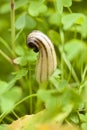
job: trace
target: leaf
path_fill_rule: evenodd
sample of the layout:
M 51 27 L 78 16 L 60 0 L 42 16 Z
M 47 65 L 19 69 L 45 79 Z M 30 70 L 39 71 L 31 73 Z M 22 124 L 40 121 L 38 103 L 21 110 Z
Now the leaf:
M 36 22 L 35 21 L 32 17 L 28 16 L 24 13 L 21 15 L 20 15 L 16 21 L 15 26 L 17 29 L 23 29 L 25 27 L 31 29 L 32 29 L 36 26 Z
M 53 74 L 50 78 L 51 85 L 52 83 L 53 85 L 57 90 L 57 91 L 61 93 L 64 92 L 64 91 L 68 85 L 68 82 L 65 80 L 59 80 L 58 78 L 58 74 L 57 77 L 54 77 Z
M 0 12 L 1 14 L 6 13 L 10 11 L 10 8 L 9 3 L 5 2 L 7 3 L 4 3 L 0 8 Z
M 15 50 L 16 54 L 20 56 L 24 56 L 25 52 L 24 48 L 22 46 L 18 45 L 15 47 Z
M 23 31 L 23 27 L 21 30 L 20 29 L 16 35 L 15 40 L 16 42 L 17 40 L 20 36 Z
M 2 113 L 5 112 L 3 113 L 8 112 L 12 110 L 14 106 L 14 102 L 3 97 L 0 99 L 1 104 L 0 105 L 1 111 Z
M 69 29 L 72 25 L 76 24 L 80 24 L 81 25 L 83 23 L 84 19 L 84 15 L 83 15 L 79 13 L 71 13 L 73 14 L 68 14 L 63 16 L 62 18 L 62 22 L 65 30 Z
M 8 89 L 7 85 L 8 87 L 8 83 L 4 81 L 1 81 L 0 79 L 0 96 Z
M 43 102 L 44 102 L 46 108 L 46 112 L 45 115 L 46 117 L 45 122 L 46 120 L 50 120 L 63 121 L 68 115 L 69 117 L 69 115 L 72 111 L 76 111 L 77 110 L 79 106 L 81 101 L 81 97 L 79 96 L 78 92 L 75 92 L 74 89 L 73 89 L 66 87 L 66 89 L 63 89 L 65 90 L 61 92 L 63 93 L 58 92 L 58 90 L 57 89 L 51 90 L 47 90 L 39 89 L 39 91 L 37 93 L 38 98 Z
M 36 53 L 32 50 L 30 49 L 27 53 L 26 55 L 27 57 L 28 62 L 30 63 L 34 62 L 32 63 L 36 62 L 36 61 L 38 54 L 39 53 Z
M 20 15 L 16 21 L 15 25 L 16 29 L 19 29 L 24 28 L 26 23 L 25 18 L 25 13 L 21 14 L 23 15 Z
M 22 57 L 18 57 L 12 61 L 14 62 L 14 63 L 19 65 L 24 66 L 27 64 L 27 58 L 24 56 L 20 56 Z
M 15 75 L 14 81 L 15 79 L 16 81 L 20 79 L 25 76 L 26 76 L 27 72 L 28 74 L 28 69 L 24 68 L 20 69 L 22 70 L 18 70 L 17 72 L 15 72 L 16 77 Z
M 24 48 L 20 46 L 19 45 L 16 49 L 16 54 L 20 55 L 20 56 L 14 59 L 13 62 L 16 64 L 23 66 L 27 65 L 28 63 L 31 64 L 35 62 L 37 58 L 38 53 L 36 54 L 33 50 Z
M 79 112 L 80 121 L 83 122 L 87 122 L 87 112 L 84 116 L 84 114 L 80 114 Z
M 84 82 L 83 84 L 85 85 L 82 85 L 83 87 L 81 87 L 82 94 L 83 96 L 82 97 L 83 97 L 83 103 L 85 104 L 85 108 L 87 108 L 87 100 L 86 100 L 86 97 L 87 97 L 87 81 Z M 87 72 L 87 70 L 86 71 Z M 85 58 L 85 57 L 84 57 Z M 85 60 L 86 60 L 86 59 Z M 84 73 L 83 74 L 84 74 Z M 87 115 L 86 116 L 87 116 Z
M 64 49 L 67 55 L 68 59 L 72 61 L 81 51 L 81 50 L 84 46 L 84 43 L 80 40 L 74 39 L 70 41 L 65 44 Z
M 73 122 L 73 123 L 78 125 L 79 123 L 79 118 L 76 112 L 74 113 L 73 111 L 70 115 L 70 117 L 69 117 L 71 122 Z
M 3 94 L 1 98 L 0 99 L 0 103 L 1 101 L 0 106 L 1 104 L 1 109 L 2 113 L 11 111 L 13 108 L 16 102 L 21 98 L 21 93 L 22 95 L 21 89 L 17 87 L 13 87 L 15 88 L 9 89 L 11 90 Z M 16 95 L 16 96 L 15 97 L 15 95 Z
M 62 111 L 60 110 L 65 110 L 65 108 L 67 113 L 67 109 L 66 109 L 69 105 L 70 109 L 72 105 L 73 107 L 73 109 L 77 109 L 81 100 L 81 98 L 78 93 L 76 93 L 73 89 L 66 87 L 63 91 L 62 93 L 58 92 L 58 91 L 57 89 L 53 90 L 42 90 L 40 89 L 37 94 L 38 95 L 38 99 L 39 97 L 45 104 L 48 111 L 51 112 L 50 114 L 53 112 L 51 111 L 55 111 L 55 114 L 54 115 L 59 113 Z
M 1 96 L 14 86 L 14 85 L 16 81 L 15 77 L 14 79 L 13 79 L 7 83 L 6 81 L 1 81 L 0 79 L 0 88 L 1 92 L 0 90 L 0 96 Z
M 7 130 L 7 126 L 2 124 L 0 126 L 0 130 Z
M 15 102 L 19 100 L 20 99 L 22 95 L 22 91 L 20 87 L 18 86 L 14 86 L 14 87 L 9 90 L 11 91 L 9 91 L 3 95 L 3 97 L 9 100 L 11 100 Z M 16 94 L 16 95 L 15 96 L 15 94 Z
M 81 126 L 82 130 L 87 130 L 87 123 L 82 123 Z
M 58 46 L 61 40 L 60 39 L 59 33 L 53 30 L 50 30 L 48 33 L 48 34 L 51 39 L 53 43 L 53 44 Z
M 33 16 L 37 16 L 41 13 L 45 13 L 47 10 L 47 9 L 46 5 L 41 2 L 31 2 L 28 10 L 29 14 Z
M 36 27 L 36 22 L 32 17 L 28 16 L 26 16 L 26 28 L 32 29 Z
M 30 0 L 19 0 L 15 2 L 15 8 L 16 10 L 25 5 L 30 2 L 28 1 Z
M 18 101 L 21 96 L 21 89 L 17 87 L 12 88 L 13 84 L 14 86 L 15 80 L 13 82 L 12 80 L 8 83 L 7 83 L 4 81 L 0 81 L 0 106 L 1 112 L 6 112 L 10 111 L 13 107 L 15 102 Z M 16 93 L 16 97 L 15 95 Z
M 51 15 L 49 19 L 49 21 L 50 23 L 58 26 L 61 25 L 61 14 L 57 13 L 59 12 L 55 12 L 52 14 Z
M 86 38 L 87 36 L 87 28 L 86 30 L 87 26 L 87 16 L 84 20 L 83 25 L 82 23 L 81 31 L 80 31 L 83 38 Z
M 56 0 L 56 6 L 59 13 L 62 13 L 63 11 L 63 0 Z
M 72 0 L 56 0 L 56 6 L 59 13 L 62 13 L 63 11 L 63 7 L 70 7 L 72 4 Z
M 7 2 L 3 4 L 0 8 L 0 13 L 5 14 L 3 13 L 7 13 L 11 10 L 10 6 L 10 3 L 8 2 L 7 4 Z M 29 2 L 29 0 L 19 0 L 15 2 L 15 10 L 16 10 L 23 6 Z
M 50 76 L 57 79 L 60 78 L 61 72 L 61 70 L 60 69 L 56 69 L 52 75 Z
M 63 2 L 63 6 L 66 7 L 70 7 L 72 4 L 72 0 L 62 0 Z
M 87 45 L 86 42 L 82 49 L 80 57 L 80 59 L 82 63 L 86 63 L 87 65 Z

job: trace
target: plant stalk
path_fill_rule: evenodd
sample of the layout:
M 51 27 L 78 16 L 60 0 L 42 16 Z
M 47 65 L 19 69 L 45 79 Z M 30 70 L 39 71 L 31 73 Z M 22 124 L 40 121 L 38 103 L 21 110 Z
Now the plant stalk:
M 0 49 L 0 53 L 8 62 L 12 64 L 12 61 L 10 57 L 8 56 Z
M 32 89 L 31 80 L 32 82 L 31 75 L 31 65 L 29 63 L 29 73 L 28 77 L 29 75 L 28 80 L 29 91 L 29 95 L 32 95 Z M 29 108 L 30 110 L 30 114 L 32 114 L 33 110 L 33 105 L 32 107 L 33 103 L 32 98 L 30 98 Z
M 15 46 L 15 4 L 14 0 L 11 0 L 11 40 L 13 52 L 14 52 Z
M 64 77 L 64 61 L 63 57 L 64 47 L 64 34 L 62 29 L 60 27 L 60 35 L 62 47 L 61 54 L 61 64 L 62 76 L 62 80 Z
M 1 37 L 0 38 L 0 42 L 5 46 L 6 50 L 8 50 L 9 51 L 11 55 L 13 55 L 13 51 L 12 50 L 6 41 Z

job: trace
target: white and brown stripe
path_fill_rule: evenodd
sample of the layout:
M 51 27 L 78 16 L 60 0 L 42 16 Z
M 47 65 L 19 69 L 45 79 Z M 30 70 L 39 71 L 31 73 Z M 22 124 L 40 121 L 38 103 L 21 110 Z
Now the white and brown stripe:
M 55 52 L 54 47 L 51 41 L 46 35 L 39 31 L 34 31 L 30 33 L 27 38 L 27 45 L 31 48 L 33 48 L 35 52 L 38 52 L 39 50 L 39 55 L 36 66 L 36 78 L 39 83 L 43 82 L 47 80 L 48 80 L 49 76 L 55 71 L 57 65 L 56 56 Z

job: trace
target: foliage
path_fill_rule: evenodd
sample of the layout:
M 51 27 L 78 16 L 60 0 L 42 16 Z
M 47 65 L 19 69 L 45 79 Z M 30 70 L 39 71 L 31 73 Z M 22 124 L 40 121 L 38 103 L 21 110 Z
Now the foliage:
M 69 124 L 67 123 L 72 123 L 78 126 L 83 130 L 87 130 L 87 99 L 86 101 L 87 93 L 87 33 L 87 2 L 84 0 L 15 0 L 11 0 L 4 1 L 6 0 L 1 0 L 0 3 L 0 124 L 6 124 L 10 123 L 16 119 L 20 119 L 20 117 L 28 114 L 37 113 L 35 117 L 36 123 L 41 121 L 41 123 L 51 121 L 55 121 L 64 123 Z M 47 82 L 39 85 L 36 81 L 35 76 L 35 65 L 38 55 L 31 50 L 26 46 L 26 36 L 33 30 L 39 30 L 47 34 L 52 41 L 55 47 L 57 58 L 58 64 L 57 69 Z M 39 119 L 37 118 L 38 112 L 42 112 L 40 111 L 44 112 L 43 116 L 39 115 Z M 5 130 L 4 125 L 0 125 L 1 129 Z M 15 6 L 15 11 L 14 8 L 14 4 Z M 29 126 L 26 127 L 29 128 Z

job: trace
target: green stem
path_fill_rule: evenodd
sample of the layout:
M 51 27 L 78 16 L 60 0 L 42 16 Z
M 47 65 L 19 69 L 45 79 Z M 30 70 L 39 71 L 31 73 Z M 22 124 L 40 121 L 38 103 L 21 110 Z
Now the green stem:
M 35 108 L 35 113 L 36 113 L 42 110 L 43 109 L 43 105 L 41 100 L 37 97 L 37 100 Z M 39 89 L 43 89 L 46 90 L 48 85 L 48 81 L 47 81 L 43 83 L 40 83 L 39 85 Z
M 36 95 L 38 94 L 33 94 L 31 95 L 30 95 L 24 98 L 20 101 L 14 105 L 14 108 L 23 102 L 30 98 L 38 96 Z M 0 124 L 1 122 L 6 116 L 6 115 L 10 113 L 12 111 L 7 111 L 9 112 L 5 112 L 0 115 Z
M 64 64 L 63 55 L 62 57 L 64 50 L 64 34 L 62 29 L 60 27 L 60 36 L 62 45 L 61 56 L 61 64 L 62 76 L 62 80 L 64 77 Z
M 14 52 L 15 46 L 15 11 L 14 7 L 15 5 L 14 0 L 11 0 L 11 40 L 13 52 Z
M 31 75 L 31 65 L 29 65 L 29 76 L 28 80 L 29 90 L 29 94 L 32 95 L 32 91 L 31 80 L 32 82 Z M 33 106 L 32 102 L 32 98 L 30 98 L 30 106 L 29 104 L 30 109 L 30 113 L 31 115 L 33 111 L 32 104 Z
M 71 13 L 72 13 L 72 9 L 71 11 L 70 7 L 67 7 L 68 11 Z
M 73 67 L 67 58 L 65 54 L 64 52 L 62 56 L 63 56 L 64 63 L 65 62 L 68 67 L 68 68 L 71 72 L 74 79 L 78 84 L 79 86 L 79 80 L 77 74 L 76 76 L 76 72 L 75 72 Z
M 12 61 L 10 57 L 8 56 L 0 49 L 0 53 L 8 62 L 12 64 Z
M 83 63 L 81 69 L 82 67 L 82 74 L 81 72 L 82 77 L 81 75 L 82 82 L 85 80 L 87 71 L 87 64 L 85 67 L 83 72 Z
M 6 48 L 13 56 L 13 51 L 12 50 L 6 41 L 1 37 L 0 36 L 0 41 Z
M 75 30 L 74 33 L 74 37 L 76 40 L 77 34 L 77 27 L 78 26 L 74 25 Z
M 22 99 L 22 100 L 15 104 L 14 108 L 25 101 L 30 98 L 38 96 L 36 95 L 38 94 L 33 94 L 31 95 L 30 95 Z
M 19 119 L 19 116 L 13 111 L 12 110 L 13 115 L 18 119 Z

